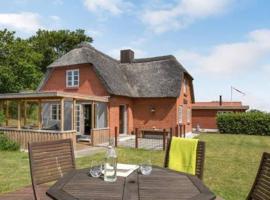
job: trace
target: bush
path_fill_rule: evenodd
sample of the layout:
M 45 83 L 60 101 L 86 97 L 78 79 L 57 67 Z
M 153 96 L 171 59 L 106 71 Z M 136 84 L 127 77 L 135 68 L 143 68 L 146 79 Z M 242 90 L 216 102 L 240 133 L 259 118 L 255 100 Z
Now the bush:
M 220 132 L 221 133 L 239 134 L 258 135 L 270 135 L 270 113 L 260 112 L 246 112 L 242 113 L 224 113 L 218 114 L 217 119 L 217 125 Z
M 0 111 L 0 125 L 2 125 L 5 120 L 5 117 L 2 111 Z
M 15 151 L 19 150 L 20 147 L 19 144 L 9 139 L 2 133 L 0 133 L 0 151 Z

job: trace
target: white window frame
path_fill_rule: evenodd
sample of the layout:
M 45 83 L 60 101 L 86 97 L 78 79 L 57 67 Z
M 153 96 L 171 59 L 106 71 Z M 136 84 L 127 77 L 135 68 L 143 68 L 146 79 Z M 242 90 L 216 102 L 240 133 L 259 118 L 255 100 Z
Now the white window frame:
M 80 81 L 80 73 L 79 69 L 74 69 L 70 70 L 66 70 L 66 87 L 69 88 L 79 87 Z M 79 77 L 75 80 L 75 72 L 79 73 L 78 74 L 77 77 Z M 69 80 L 69 77 L 71 77 L 71 80 Z M 77 84 L 74 83 L 76 82 L 74 81 L 77 81 Z M 68 75 L 71 73 L 71 76 Z
M 51 113 L 50 114 L 50 119 L 53 120 L 57 121 L 61 120 L 61 105 L 56 103 L 55 104 L 51 104 L 51 110 L 50 108 Z M 54 114 L 53 109 L 56 108 L 56 113 L 54 118 Z
M 178 123 L 181 124 L 183 123 L 183 107 L 184 106 L 180 105 L 178 107 Z
M 76 111 L 76 129 L 77 133 L 80 133 L 81 131 L 81 113 L 82 109 L 80 104 L 76 104 L 75 109 L 76 107 L 75 113 Z
M 191 123 L 191 109 L 189 108 L 187 108 L 187 123 Z

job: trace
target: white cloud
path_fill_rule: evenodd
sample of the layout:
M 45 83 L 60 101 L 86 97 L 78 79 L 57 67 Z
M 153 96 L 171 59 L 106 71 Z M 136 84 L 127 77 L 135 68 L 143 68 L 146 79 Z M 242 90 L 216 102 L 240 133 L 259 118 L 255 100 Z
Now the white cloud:
M 53 0 L 53 4 L 56 5 L 63 5 L 64 3 L 64 1 L 62 0 Z
M 183 28 L 194 22 L 196 20 L 214 15 L 220 14 L 226 10 L 230 4 L 232 0 L 180 0 L 177 4 L 172 7 L 164 9 L 156 10 L 148 9 L 143 12 L 142 17 L 142 22 L 149 26 L 150 29 L 157 33 L 160 33 L 175 29 Z
M 94 12 L 107 11 L 114 15 L 116 15 L 121 14 L 124 10 L 125 9 L 130 7 L 131 5 L 131 3 L 123 0 L 84 0 L 84 4 L 88 10 Z
M 270 106 L 269 102 L 265 99 L 258 97 L 258 95 L 256 96 L 252 95 L 248 94 L 250 95 L 247 95 L 243 97 L 242 96 L 242 100 L 245 105 L 249 105 L 250 107 L 250 109 L 256 109 L 264 111 L 270 112 Z
M 204 72 L 208 73 L 210 72 L 216 74 L 224 75 L 247 70 L 255 66 L 258 68 L 260 61 L 267 57 L 270 52 L 270 29 L 261 29 L 253 31 L 248 34 L 247 41 L 243 42 L 230 43 L 220 44 L 213 47 L 208 55 L 205 55 L 194 52 L 184 51 L 179 51 L 177 54 L 179 60 L 183 62 L 186 66 L 192 66 L 196 70 L 203 73 Z
M 89 34 L 89 36 L 94 37 L 99 37 L 103 35 L 103 32 L 99 30 L 97 30 L 89 29 L 88 31 L 87 29 L 87 34 Z
M 120 57 L 120 51 L 126 49 L 130 49 L 134 51 L 135 57 L 136 58 L 141 58 L 147 56 L 147 53 L 144 51 L 138 48 L 134 48 L 129 46 L 124 46 L 120 48 L 116 48 L 109 51 L 108 54 L 114 58 L 119 59 Z
M 40 21 L 40 17 L 37 13 L 27 12 L 22 12 L 20 13 L 0 13 L 0 27 L 6 28 L 10 28 L 24 32 L 34 32 L 38 30 L 36 29 L 42 28 L 41 22 Z
M 56 22 L 60 21 L 61 19 L 59 16 L 53 15 L 49 17 L 51 18 L 51 19 Z

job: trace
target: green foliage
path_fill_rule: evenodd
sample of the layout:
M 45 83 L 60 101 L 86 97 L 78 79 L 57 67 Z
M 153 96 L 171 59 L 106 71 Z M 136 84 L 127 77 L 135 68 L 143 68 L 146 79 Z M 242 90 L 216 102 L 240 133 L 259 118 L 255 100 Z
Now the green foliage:
M 40 69 L 44 72 L 46 71 L 46 67 L 50 64 L 55 60 L 66 53 L 72 49 L 78 44 L 82 42 L 92 42 L 93 40 L 92 38 L 86 35 L 84 30 L 79 29 L 75 31 L 65 30 L 59 30 L 55 31 L 41 30 L 37 31 L 36 35 L 32 36 L 28 40 L 32 45 L 35 51 L 40 53 L 44 57 L 41 61 Z
M 254 135 L 270 135 L 270 113 L 258 112 L 257 110 L 256 112 L 234 113 L 224 113 L 218 114 L 217 119 L 217 125 L 220 132 L 221 133 L 243 134 Z
M 0 133 L 0 151 L 18 151 L 20 147 L 19 144 L 9 139 L 2 133 Z
M 5 117 L 3 111 L 0 111 L 0 125 L 3 125 L 1 124 L 5 121 Z
M 41 61 L 42 55 L 34 51 L 34 50 L 28 42 L 19 38 L 15 38 L 15 32 L 11 32 L 6 29 L 0 32 L 0 49 L 2 50 L 0 56 L 0 93 L 12 92 L 16 92 L 27 89 L 30 90 L 36 89 L 36 88 L 42 77 L 42 73 L 39 68 Z
M 71 50 L 75 46 L 83 41 L 92 42 L 92 38 L 86 35 L 85 34 L 84 30 L 68 31 L 70 30 L 62 30 L 54 31 L 40 30 L 33 36 L 27 39 L 23 39 L 16 37 L 14 32 L 5 29 L 0 31 L 0 93 L 17 92 L 24 90 L 35 90 L 40 82 L 47 66 L 60 56 Z

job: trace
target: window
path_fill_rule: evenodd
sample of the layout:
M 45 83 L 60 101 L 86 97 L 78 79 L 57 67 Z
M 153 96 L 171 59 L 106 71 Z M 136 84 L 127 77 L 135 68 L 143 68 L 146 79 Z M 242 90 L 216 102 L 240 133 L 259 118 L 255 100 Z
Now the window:
M 66 73 L 66 87 L 78 87 L 79 85 L 79 69 L 75 69 L 77 70 L 67 70 Z
M 81 120 L 80 114 L 81 116 L 81 105 L 76 105 L 76 129 L 78 133 L 80 133 L 81 125 L 80 118 Z
M 97 103 L 96 106 L 96 128 L 106 128 L 107 126 L 107 103 Z
M 191 123 L 191 109 L 189 107 L 187 110 L 187 123 Z
M 181 124 L 183 123 L 183 115 L 182 117 L 183 110 L 183 106 L 179 106 L 178 109 L 178 123 Z
M 51 120 L 61 120 L 61 105 L 59 104 L 52 104 L 51 107 Z

